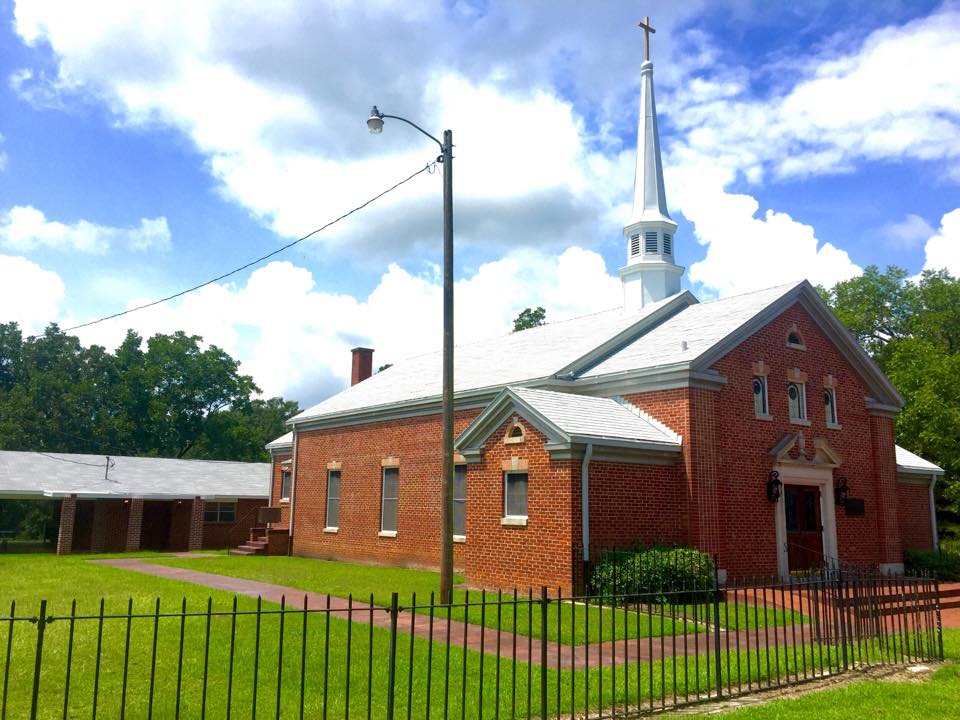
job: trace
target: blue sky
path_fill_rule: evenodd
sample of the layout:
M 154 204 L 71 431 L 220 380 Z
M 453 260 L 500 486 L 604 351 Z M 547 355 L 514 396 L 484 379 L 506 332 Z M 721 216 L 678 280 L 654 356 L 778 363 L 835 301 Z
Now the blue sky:
M 775 3 L 724 2 L 578 3 L 571 2 L 277 3 L 138 3 L 0 2 L 0 321 L 15 320 L 34 333 L 53 320 L 66 327 L 180 290 L 263 254 L 333 218 L 432 160 L 436 148 L 409 128 L 390 122 L 381 136 L 369 136 L 363 123 L 371 104 L 409 117 L 437 134 L 454 129 L 459 342 L 505 333 L 521 308 L 543 304 L 553 320 L 615 306 L 621 300 L 617 270 L 626 259 L 622 232 L 632 192 L 642 14 L 654 19 L 653 58 L 668 202 L 680 226 L 675 249 L 688 286 L 705 300 L 804 277 L 829 286 L 870 264 L 941 268 L 960 274 L 960 5 L 951 2 Z M 439 347 L 440 174 L 420 176 L 376 205 L 274 260 L 184 300 L 79 331 L 82 341 L 114 346 L 129 326 L 145 334 L 183 328 L 236 354 L 265 391 L 311 403 L 344 386 L 351 345 L 376 346 L 378 365 Z

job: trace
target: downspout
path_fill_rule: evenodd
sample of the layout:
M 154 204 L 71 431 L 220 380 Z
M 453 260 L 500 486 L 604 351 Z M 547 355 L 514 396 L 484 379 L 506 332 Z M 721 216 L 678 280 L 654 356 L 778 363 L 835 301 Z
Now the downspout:
M 589 528 L 589 466 L 593 450 L 591 442 L 586 445 L 585 453 L 581 465 L 581 508 L 582 530 L 582 558 L 584 562 L 589 561 L 590 557 L 589 551 L 590 547 L 589 539 L 590 535 Z
M 298 434 L 294 426 L 292 440 L 292 454 L 290 512 L 288 527 L 288 555 L 292 555 L 294 532 L 296 498 L 297 468 Z
M 935 487 L 938 477 L 932 473 L 929 488 L 929 496 L 930 514 L 933 548 L 934 552 L 938 552 L 939 548 L 938 533 L 935 502 Z

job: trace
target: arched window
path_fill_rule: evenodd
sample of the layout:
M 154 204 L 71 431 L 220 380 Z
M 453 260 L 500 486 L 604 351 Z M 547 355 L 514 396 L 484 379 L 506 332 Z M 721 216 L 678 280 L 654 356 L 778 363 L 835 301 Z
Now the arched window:
M 514 424 L 507 432 L 504 438 L 504 444 L 512 444 L 523 443 L 525 439 L 525 432 L 524 428 L 518 419 L 514 420 Z
M 753 379 L 753 388 L 755 413 L 757 417 L 763 417 L 769 415 L 769 408 L 767 384 L 767 380 L 766 376 L 755 376 Z
M 806 410 L 805 387 L 805 383 L 790 382 L 787 388 L 788 398 L 789 416 L 791 420 L 806 420 Z
M 837 425 L 838 421 L 835 389 L 831 388 L 826 388 L 823 395 L 826 421 L 828 425 Z

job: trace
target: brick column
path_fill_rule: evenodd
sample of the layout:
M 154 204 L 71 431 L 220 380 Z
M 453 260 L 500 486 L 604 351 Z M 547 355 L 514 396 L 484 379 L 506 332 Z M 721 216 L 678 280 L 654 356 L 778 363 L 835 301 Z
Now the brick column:
M 871 414 L 870 425 L 875 475 L 877 526 L 878 531 L 881 569 L 889 571 L 903 571 L 903 549 L 898 516 L 898 501 L 896 489 L 896 467 L 894 437 L 894 422 L 892 418 Z
M 144 502 L 142 498 L 133 498 L 129 504 L 127 530 L 125 549 L 128 552 L 140 550 Z
M 61 500 L 60 522 L 58 532 L 57 555 L 71 554 L 72 550 L 76 509 L 76 495 L 71 495 Z
M 201 497 L 195 497 L 192 502 L 191 515 L 188 539 L 188 551 L 198 550 L 202 549 L 203 533 L 203 515 L 204 503 Z

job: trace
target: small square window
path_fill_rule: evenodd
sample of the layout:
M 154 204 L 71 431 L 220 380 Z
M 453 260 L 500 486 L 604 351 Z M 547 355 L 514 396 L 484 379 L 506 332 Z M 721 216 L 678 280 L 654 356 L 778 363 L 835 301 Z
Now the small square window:
M 528 507 L 527 502 L 528 476 L 526 472 L 504 472 L 504 517 L 527 517 Z
M 766 376 L 755 376 L 753 379 L 753 387 L 755 415 L 758 417 L 765 417 L 769 415 L 769 407 L 767 381 Z
M 209 523 L 231 523 L 235 521 L 236 517 L 236 503 L 232 502 L 206 502 L 204 505 L 204 522 Z
M 836 393 L 834 388 L 825 388 L 824 393 L 824 404 L 826 421 L 828 425 L 838 425 L 838 419 L 836 403 Z
M 788 396 L 789 416 L 791 420 L 807 420 L 807 415 L 805 389 L 805 383 L 796 383 L 790 382 L 787 389 Z

